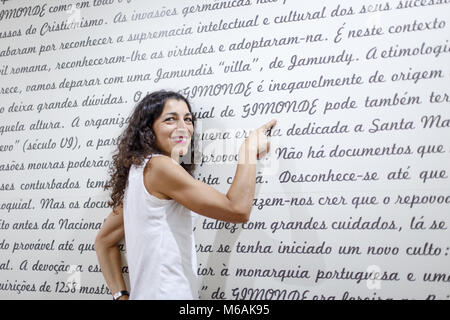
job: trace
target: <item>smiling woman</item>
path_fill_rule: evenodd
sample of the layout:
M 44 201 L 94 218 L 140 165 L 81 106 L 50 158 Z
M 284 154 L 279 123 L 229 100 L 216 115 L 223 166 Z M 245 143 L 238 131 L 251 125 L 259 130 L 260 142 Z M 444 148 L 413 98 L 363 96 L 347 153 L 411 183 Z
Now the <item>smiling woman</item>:
M 105 189 L 113 188 L 109 205 L 114 208 L 96 237 L 95 246 L 102 273 L 115 299 L 171 299 L 198 300 L 199 292 L 197 277 L 197 259 L 193 231 L 196 218 L 200 215 L 218 220 L 235 223 L 248 222 L 255 190 L 256 176 L 256 160 L 261 158 L 269 151 L 268 132 L 275 124 L 275 120 L 270 121 L 251 133 L 239 149 L 236 174 L 227 194 L 222 194 L 211 186 L 193 177 L 195 146 L 195 126 L 196 118 L 187 99 L 178 93 L 161 90 L 147 95 L 134 109 L 127 127 L 119 138 L 118 148 L 113 158 L 113 165 L 110 169 L 111 179 Z M 131 292 L 127 293 L 122 273 L 121 258 L 117 243 L 125 237 Z

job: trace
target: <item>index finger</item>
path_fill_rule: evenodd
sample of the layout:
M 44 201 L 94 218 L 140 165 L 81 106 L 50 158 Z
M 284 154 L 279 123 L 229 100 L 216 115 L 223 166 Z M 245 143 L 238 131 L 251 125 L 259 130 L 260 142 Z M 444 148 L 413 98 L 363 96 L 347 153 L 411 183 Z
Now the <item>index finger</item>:
M 271 120 L 262 126 L 260 128 L 264 130 L 270 130 L 277 122 L 277 120 L 275 119 L 273 119 Z

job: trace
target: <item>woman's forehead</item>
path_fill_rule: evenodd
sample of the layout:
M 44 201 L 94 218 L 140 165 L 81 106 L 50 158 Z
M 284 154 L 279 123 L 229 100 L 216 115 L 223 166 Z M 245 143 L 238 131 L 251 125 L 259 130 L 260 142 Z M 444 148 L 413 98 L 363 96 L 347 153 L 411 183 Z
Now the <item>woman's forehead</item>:
M 184 114 L 189 112 L 188 106 L 187 105 L 183 100 L 169 99 L 168 99 L 164 105 L 163 114 L 166 113 L 173 112 L 180 113 Z

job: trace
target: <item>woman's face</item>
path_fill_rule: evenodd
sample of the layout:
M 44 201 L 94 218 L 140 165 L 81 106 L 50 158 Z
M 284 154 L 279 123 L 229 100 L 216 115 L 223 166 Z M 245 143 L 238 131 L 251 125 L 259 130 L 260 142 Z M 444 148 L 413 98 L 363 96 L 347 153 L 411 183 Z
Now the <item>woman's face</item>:
M 162 113 L 153 123 L 153 130 L 156 136 L 156 144 L 162 153 L 176 160 L 187 153 L 188 151 L 194 129 L 191 114 L 186 103 L 182 100 L 168 99 L 165 103 Z

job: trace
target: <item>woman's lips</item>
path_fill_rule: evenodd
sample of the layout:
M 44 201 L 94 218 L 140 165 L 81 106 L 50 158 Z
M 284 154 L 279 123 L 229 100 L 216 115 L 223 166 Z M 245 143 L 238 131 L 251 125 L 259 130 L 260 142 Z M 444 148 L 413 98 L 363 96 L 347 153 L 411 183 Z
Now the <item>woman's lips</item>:
M 187 137 L 178 137 L 173 140 L 177 143 L 186 143 L 187 141 Z

